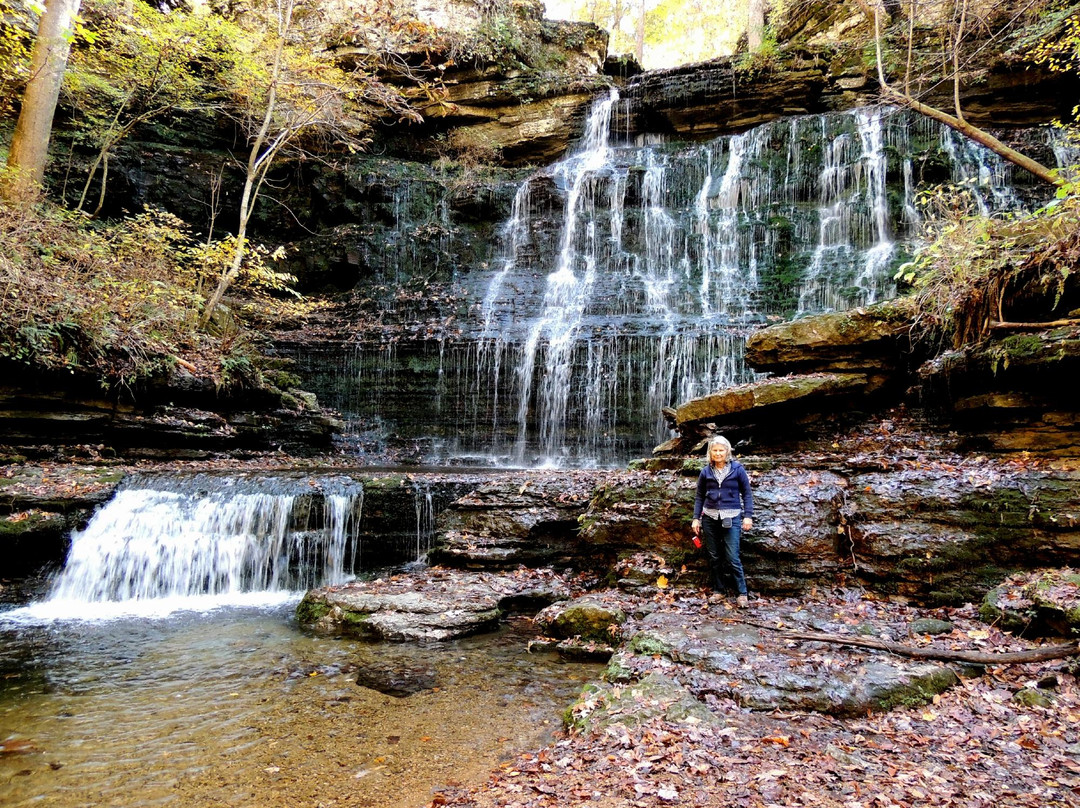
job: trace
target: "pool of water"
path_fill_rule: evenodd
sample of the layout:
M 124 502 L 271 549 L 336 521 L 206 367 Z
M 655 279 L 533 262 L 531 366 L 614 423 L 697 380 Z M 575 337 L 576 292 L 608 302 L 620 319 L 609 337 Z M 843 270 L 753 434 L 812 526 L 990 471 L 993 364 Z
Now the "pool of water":
M 560 725 L 562 711 L 600 668 L 592 663 L 562 663 L 555 655 L 525 651 L 532 628 L 528 620 L 513 620 L 496 633 L 444 643 L 423 645 L 373 644 L 306 633 L 292 619 L 295 600 L 270 606 L 225 608 L 160 617 L 119 617 L 105 621 L 46 620 L 15 622 L 0 615 L 0 804 L 7 806 L 335 806 L 424 806 L 438 787 L 482 781 L 490 770 L 518 750 L 542 745 Z M 401 698 L 357 684 L 359 673 L 412 672 L 426 689 Z

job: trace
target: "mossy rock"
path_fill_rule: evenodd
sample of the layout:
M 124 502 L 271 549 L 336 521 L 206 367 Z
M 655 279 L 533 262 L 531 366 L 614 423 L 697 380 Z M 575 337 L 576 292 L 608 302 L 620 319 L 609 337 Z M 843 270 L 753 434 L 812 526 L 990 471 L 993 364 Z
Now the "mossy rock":
M 672 678 L 658 673 L 651 673 L 634 683 L 613 685 L 605 683 L 587 686 L 565 715 L 565 722 L 568 728 L 582 732 L 602 730 L 613 725 L 638 726 L 657 718 L 673 723 L 718 724 L 724 721 L 714 714 L 689 691 Z
M 297 620 L 302 625 L 310 625 L 314 624 L 327 615 L 331 610 L 330 606 L 324 602 L 305 596 L 298 605 L 296 611 Z
M 672 646 L 660 638 L 650 633 L 642 631 L 633 636 L 627 646 L 627 648 L 630 652 L 647 656 L 670 656 L 672 652 Z
M 936 635 L 947 634 L 953 631 L 954 625 L 950 622 L 933 618 L 920 618 L 911 622 L 908 627 L 909 633 L 913 635 L 917 634 Z
M 988 594 L 980 608 L 980 615 L 984 621 L 998 624 L 1003 630 L 1035 636 L 1057 636 L 1074 637 L 1080 635 L 1080 572 L 1069 568 L 1036 571 L 1012 576 Z
M 1034 707 L 1049 708 L 1053 706 L 1053 699 L 1043 691 L 1035 688 L 1023 688 L 1015 693 L 1012 700 L 1016 703 L 1026 707 Z
M 908 677 L 908 681 L 901 684 L 891 684 L 875 694 L 875 702 L 878 709 L 887 711 L 897 707 L 917 707 L 931 702 L 935 696 L 946 691 L 958 683 L 959 679 L 955 672 L 949 668 L 934 666 L 926 666 L 926 670 Z
M 553 604 L 536 616 L 536 622 L 550 635 L 563 638 L 575 638 L 584 643 L 595 643 L 606 646 L 621 635 L 620 627 L 626 620 L 626 614 L 619 608 L 609 606 L 598 600 L 586 598 L 574 601 Z

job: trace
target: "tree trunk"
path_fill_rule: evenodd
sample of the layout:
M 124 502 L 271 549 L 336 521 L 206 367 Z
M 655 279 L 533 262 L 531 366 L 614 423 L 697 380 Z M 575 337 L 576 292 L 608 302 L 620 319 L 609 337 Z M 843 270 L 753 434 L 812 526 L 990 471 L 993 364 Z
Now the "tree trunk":
M 7 164 L 11 175 L 1 193 L 7 201 L 30 201 L 39 198 L 44 176 L 53 119 L 70 50 L 70 42 L 73 19 L 78 12 L 81 0 L 49 0 L 40 21 L 31 56 L 31 70 L 11 144 Z
M 959 71 L 954 77 L 954 103 L 957 115 L 952 115 L 919 101 L 907 92 L 896 89 L 886 80 L 882 51 L 882 39 L 879 8 L 875 6 L 873 17 L 875 32 L 875 46 L 878 77 L 880 89 L 887 100 L 907 107 L 949 127 L 986 147 L 1008 161 L 1028 171 L 1042 181 L 1055 186 L 1062 186 L 1063 180 L 1055 175 L 1052 170 L 1008 146 L 986 131 L 970 124 L 964 119 L 959 96 Z M 964 20 L 962 16 L 960 23 L 960 32 L 951 46 L 957 60 Z M 966 12 L 966 3 L 962 6 Z
M 1028 171 L 1041 180 L 1056 187 L 1062 184 L 1062 180 L 1049 168 L 1008 146 L 986 131 L 970 124 L 965 120 L 949 114 L 921 102 L 887 85 L 882 85 L 887 98 L 946 125 L 963 135 L 986 147 L 1008 161 Z
M 225 293 L 239 275 L 246 252 L 246 231 L 264 178 L 278 150 L 287 138 L 287 133 L 280 134 L 270 145 L 266 146 L 277 103 L 277 87 L 281 77 L 284 43 L 292 24 L 293 0 L 284 0 L 278 19 L 278 39 L 270 79 L 269 89 L 263 121 L 250 149 L 244 188 L 240 205 L 239 219 L 234 252 L 229 269 L 223 273 L 215 290 L 206 304 L 200 318 L 200 327 L 206 328 Z
M 766 0 L 750 0 L 748 11 L 747 39 L 748 49 L 752 54 L 760 48 L 764 40 Z
M 645 35 L 646 7 L 645 0 L 641 0 L 636 28 L 635 49 L 635 55 L 639 64 L 643 64 L 643 58 Z

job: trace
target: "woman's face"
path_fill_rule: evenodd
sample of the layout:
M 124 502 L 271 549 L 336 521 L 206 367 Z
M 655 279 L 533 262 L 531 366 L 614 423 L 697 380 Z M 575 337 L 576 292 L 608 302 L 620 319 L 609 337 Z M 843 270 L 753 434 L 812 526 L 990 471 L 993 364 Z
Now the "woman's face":
M 728 457 L 728 448 L 722 444 L 717 443 L 710 446 L 709 452 L 710 462 L 717 464 L 721 464 L 725 463 Z

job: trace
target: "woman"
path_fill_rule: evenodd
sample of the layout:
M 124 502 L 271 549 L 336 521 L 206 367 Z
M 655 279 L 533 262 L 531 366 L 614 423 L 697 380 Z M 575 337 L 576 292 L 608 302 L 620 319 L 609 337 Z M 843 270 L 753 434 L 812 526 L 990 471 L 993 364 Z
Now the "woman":
M 692 526 L 694 534 L 703 538 L 708 558 L 712 590 L 719 593 L 726 590 L 725 581 L 731 583 L 737 594 L 737 605 L 741 608 L 748 606 L 746 582 L 740 556 L 741 531 L 752 529 L 753 501 L 749 479 L 744 467 L 731 457 L 732 451 L 730 442 L 722 436 L 715 436 L 708 441 L 707 461 L 698 478 Z

